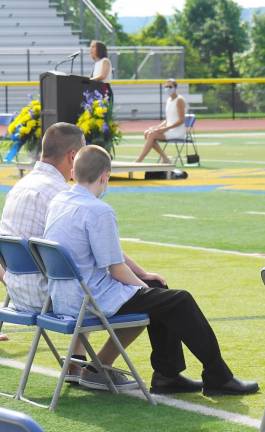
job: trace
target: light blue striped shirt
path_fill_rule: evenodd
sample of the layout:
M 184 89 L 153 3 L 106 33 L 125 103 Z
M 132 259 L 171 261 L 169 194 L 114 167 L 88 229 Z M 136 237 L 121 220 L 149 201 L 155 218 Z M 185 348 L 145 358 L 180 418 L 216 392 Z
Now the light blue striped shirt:
M 108 270 L 109 265 L 123 263 L 124 258 L 120 245 L 118 229 L 114 211 L 109 205 L 97 198 L 81 185 L 75 185 L 68 191 L 60 193 L 51 201 L 48 211 L 44 238 L 58 242 L 68 250 L 79 269 L 84 280 L 89 287 L 100 308 L 107 316 L 111 316 L 117 312 L 123 304 L 127 302 L 137 291 L 141 287 L 130 285 L 125 285 L 113 278 Z M 52 299 L 54 313 L 59 314 L 77 316 L 84 296 L 84 292 L 77 281 L 51 281 L 48 286 Z

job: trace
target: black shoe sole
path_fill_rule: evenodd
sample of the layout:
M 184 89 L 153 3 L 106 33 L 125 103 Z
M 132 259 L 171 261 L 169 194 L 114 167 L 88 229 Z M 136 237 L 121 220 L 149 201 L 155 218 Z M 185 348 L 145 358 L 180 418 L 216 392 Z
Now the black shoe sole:
M 150 393 L 157 394 L 164 394 L 183 393 L 190 393 L 201 392 L 202 390 L 202 388 L 184 388 L 178 387 L 180 388 L 166 386 L 164 387 L 161 386 L 157 387 L 151 387 L 150 389 Z
M 240 396 L 257 393 L 259 389 L 260 388 L 254 388 L 256 389 L 251 389 L 253 390 L 238 392 L 240 391 L 224 390 L 203 390 L 203 395 L 206 396 L 224 396 L 228 395 L 233 396 Z

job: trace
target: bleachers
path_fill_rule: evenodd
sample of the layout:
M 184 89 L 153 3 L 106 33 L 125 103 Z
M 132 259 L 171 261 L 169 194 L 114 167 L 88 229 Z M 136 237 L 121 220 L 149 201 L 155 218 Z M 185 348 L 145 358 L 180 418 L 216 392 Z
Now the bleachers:
M 57 12 L 56 7 L 56 1 L 52 2 L 48 0 L 0 0 L 0 81 L 38 81 L 40 74 L 46 71 L 54 69 L 56 64 L 65 58 L 70 54 L 82 48 L 86 50 L 86 47 L 81 45 L 77 32 L 71 30 L 71 22 L 65 21 L 63 15 Z M 10 87 L 8 90 L 8 111 L 17 111 L 28 102 L 30 96 L 39 94 L 39 89 L 30 87 L 24 88 Z M 83 55 L 82 72 L 89 74 L 91 70 L 91 62 L 87 55 Z M 5 89 L 0 86 L 0 112 L 6 111 L 5 100 Z M 81 74 L 81 63 L 79 57 L 75 61 L 73 73 Z M 70 73 L 70 63 L 60 66 L 60 70 Z

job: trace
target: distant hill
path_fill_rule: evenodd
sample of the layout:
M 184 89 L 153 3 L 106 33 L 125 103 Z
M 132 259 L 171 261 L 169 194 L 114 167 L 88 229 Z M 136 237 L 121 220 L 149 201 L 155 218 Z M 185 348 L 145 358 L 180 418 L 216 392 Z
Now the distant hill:
M 123 26 L 123 30 L 127 33 L 136 33 L 146 26 L 150 24 L 154 18 L 154 16 L 147 16 L 141 17 L 143 16 L 137 17 L 126 16 L 122 17 L 118 18 L 119 23 Z
M 145 17 L 139 16 L 140 17 L 134 16 L 135 17 L 127 16 L 123 16 L 118 18 L 119 22 L 122 26 L 124 31 L 127 33 L 136 33 L 146 26 L 147 26 L 152 22 L 155 17 L 153 16 L 143 16 Z M 246 21 L 250 23 L 255 12 L 256 13 L 265 13 L 265 7 L 261 7 L 257 8 L 243 8 L 241 17 L 243 21 Z
M 265 7 L 260 7 L 256 8 L 244 8 L 242 11 L 241 17 L 243 21 L 246 21 L 250 23 L 252 19 L 254 14 L 264 14 L 265 12 Z

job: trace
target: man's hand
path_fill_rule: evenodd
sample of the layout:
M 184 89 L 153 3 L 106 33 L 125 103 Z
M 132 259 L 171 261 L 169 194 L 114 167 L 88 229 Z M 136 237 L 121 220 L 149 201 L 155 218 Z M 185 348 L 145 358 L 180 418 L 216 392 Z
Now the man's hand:
M 162 285 L 166 285 L 167 284 L 165 279 L 160 275 L 156 273 L 146 272 L 143 276 L 141 273 L 141 278 L 146 281 L 151 280 L 158 280 Z

